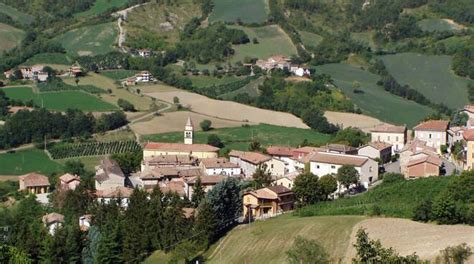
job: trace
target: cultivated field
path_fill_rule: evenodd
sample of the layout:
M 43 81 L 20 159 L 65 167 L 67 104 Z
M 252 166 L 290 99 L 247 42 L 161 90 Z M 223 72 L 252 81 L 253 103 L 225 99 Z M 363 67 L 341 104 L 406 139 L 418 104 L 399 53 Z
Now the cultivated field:
M 108 78 L 115 80 L 121 80 L 132 76 L 136 74 L 139 71 L 131 70 L 108 70 L 104 71 L 101 71 L 100 74 Z
M 418 22 L 418 26 L 424 31 L 432 32 L 439 31 L 437 32 L 450 31 L 459 31 L 465 28 L 465 27 L 461 25 L 456 23 L 452 20 L 448 19 L 442 19 L 432 18 L 430 19 L 424 19 Z
M 95 16 L 99 15 L 112 8 L 119 8 L 126 5 L 129 1 L 127 0 L 97 0 L 91 8 L 83 12 L 75 14 L 76 17 L 80 17 Z
M 10 17 L 15 21 L 19 23 L 27 25 L 32 23 L 34 21 L 34 17 L 28 14 L 21 12 L 14 8 L 9 6 L 2 3 L 0 3 L 0 13 L 2 13 Z
M 432 101 L 438 103 L 443 103 L 452 108 L 458 108 L 463 106 L 468 103 L 467 90 L 467 80 L 456 76 L 451 69 L 452 58 L 449 56 L 442 56 L 426 55 L 411 53 L 402 53 L 394 55 L 388 55 L 381 57 L 385 64 L 387 69 L 399 83 L 403 85 L 408 84 L 411 88 L 416 89 Z
M 235 22 L 240 20 L 245 23 L 261 23 L 266 21 L 268 17 L 269 9 L 268 4 L 268 0 L 241 0 L 237 1 L 233 0 L 213 0 L 214 4 L 213 11 L 209 17 L 209 22 L 223 21 L 224 22 Z
M 382 121 L 397 124 L 405 124 L 412 126 L 432 112 L 430 108 L 420 105 L 416 103 L 391 94 L 375 84 L 381 77 L 348 64 L 328 64 L 316 67 L 318 72 L 331 75 L 334 81 L 336 86 L 340 89 L 361 109 L 364 114 L 374 117 Z M 354 93 L 354 82 L 358 82 L 360 86 L 358 89 L 363 91 L 363 93 Z
M 231 121 L 257 123 L 263 123 L 281 126 L 304 128 L 309 128 L 299 118 L 288 113 L 266 110 L 233 102 L 216 100 L 197 94 L 162 85 L 143 88 L 142 92 L 160 100 L 172 103 L 175 96 L 180 99 L 180 103 L 191 108 L 192 111 L 198 113 L 211 117 L 230 120 Z
M 69 69 L 71 62 L 72 64 L 72 60 L 68 55 L 60 53 L 40 53 L 42 54 L 37 54 L 34 56 L 28 59 L 23 65 L 27 65 L 44 64 L 49 65 L 53 64 L 58 65 L 66 65 Z
M 359 128 L 363 131 L 368 132 L 374 127 L 384 123 L 378 119 L 363 114 L 359 114 L 342 112 L 326 111 L 324 115 L 330 123 L 338 125 L 344 128 L 351 127 Z
M 189 78 L 192 82 L 193 86 L 197 87 L 198 88 L 204 88 L 209 87 L 213 85 L 218 85 L 230 83 L 234 82 L 239 80 L 240 78 L 233 76 L 223 76 L 222 78 L 218 78 L 210 76 L 206 76 L 202 75 L 200 76 L 189 76 Z
M 30 149 L 11 153 L 0 154 L 0 175 L 20 175 L 32 172 L 36 172 L 40 173 L 49 174 L 62 171 L 62 165 L 51 160 L 42 150 L 34 149 Z
M 23 39 L 25 35 L 25 32 L 12 26 L 6 24 L 0 23 L 0 54 L 4 51 L 10 50 L 20 44 Z
M 258 27 L 255 28 L 238 26 L 229 26 L 229 27 L 243 30 L 248 36 L 250 40 L 257 38 L 259 44 L 253 44 L 252 41 L 243 45 L 233 45 L 233 49 L 235 50 L 235 55 L 231 58 L 232 62 L 240 61 L 243 62 L 245 57 L 254 58 L 265 59 L 273 55 L 284 55 L 289 57 L 297 53 L 296 49 L 288 35 L 277 25 L 268 25 L 270 26 Z
M 10 88 L 4 89 L 4 90 L 8 98 L 24 101 L 33 100 L 37 106 L 43 106 L 46 108 L 51 110 L 64 111 L 70 108 L 74 108 L 86 111 L 109 111 L 117 109 L 117 107 L 101 100 L 96 96 L 80 91 L 45 92 L 39 93 L 34 93 L 30 87 L 16 87 L 14 88 Z
M 117 48 L 114 47 L 118 34 L 118 30 L 115 22 L 111 22 L 109 23 L 100 24 L 89 26 L 87 26 L 71 30 L 55 38 L 55 40 L 60 42 L 70 55 L 75 56 L 81 56 L 103 54 L 113 51 Z
M 352 257 L 354 257 L 356 252 L 354 247 L 349 246 L 355 242 L 355 236 L 357 231 L 360 227 L 365 228 L 371 239 L 380 239 L 381 243 L 386 247 L 392 247 L 402 255 L 408 255 L 415 252 L 421 259 L 432 260 L 441 253 L 439 251 L 449 246 L 455 246 L 466 242 L 474 251 L 474 227 L 462 225 L 439 225 L 420 223 L 405 219 L 389 218 L 371 218 L 362 221 L 355 225 L 344 262 L 349 263 Z M 469 263 L 474 263 L 474 257 L 471 257 Z

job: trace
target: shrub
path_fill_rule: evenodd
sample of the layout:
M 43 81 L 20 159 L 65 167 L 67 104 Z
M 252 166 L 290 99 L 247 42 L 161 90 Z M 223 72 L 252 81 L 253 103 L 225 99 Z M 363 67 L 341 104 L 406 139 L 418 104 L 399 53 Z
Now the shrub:
M 405 178 L 402 174 L 394 173 L 385 173 L 383 177 L 383 183 L 386 184 L 402 181 L 406 180 L 405 179 Z
M 200 126 L 203 131 L 207 131 L 211 130 L 212 122 L 212 121 L 206 119 L 204 120 L 201 122 L 200 121 Z
M 430 200 L 426 200 L 422 202 L 415 208 L 414 213 L 412 219 L 416 221 L 427 222 L 431 220 L 433 216 L 432 215 L 432 203 Z
M 218 136 L 214 134 L 210 134 L 208 137 L 207 144 L 208 144 L 215 147 L 222 148 L 224 145 L 221 140 Z
M 293 246 L 286 252 L 287 256 L 288 262 L 292 264 L 307 263 L 315 263 L 322 264 L 329 263 L 329 256 L 325 249 L 314 240 L 309 240 L 304 238 L 300 236 L 297 236 L 294 241 Z
M 118 106 L 122 108 L 124 111 L 131 112 L 135 112 L 136 110 L 133 104 L 128 101 L 123 99 L 119 99 L 117 102 Z
M 441 255 L 441 256 L 437 258 L 436 263 L 454 263 L 458 264 L 459 263 L 463 263 L 468 260 L 471 255 L 473 254 L 470 247 L 465 243 L 455 246 L 451 246 L 444 249 L 440 251 Z

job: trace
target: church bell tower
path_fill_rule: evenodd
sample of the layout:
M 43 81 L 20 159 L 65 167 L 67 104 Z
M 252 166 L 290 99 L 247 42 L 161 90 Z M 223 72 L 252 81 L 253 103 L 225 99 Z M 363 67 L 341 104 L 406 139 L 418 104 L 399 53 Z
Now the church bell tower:
M 193 139 L 194 127 L 190 117 L 188 117 L 185 127 L 184 134 L 184 144 L 193 144 Z

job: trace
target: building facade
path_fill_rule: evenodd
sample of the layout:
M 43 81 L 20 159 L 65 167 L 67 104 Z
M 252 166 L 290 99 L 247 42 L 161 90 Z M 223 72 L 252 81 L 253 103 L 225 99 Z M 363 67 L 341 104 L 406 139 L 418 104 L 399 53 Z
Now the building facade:
M 449 122 L 444 120 L 432 120 L 421 123 L 414 128 L 415 139 L 418 139 L 426 142 L 427 145 L 436 149 L 438 153 L 441 153 L 441 146 L 447 145 L 447 133 L 449 126 Z
M 407 141 L 407 130 L 406 126 L 381 125 L 374 128 L 370 131 L 371 135 L 371 142 L 383 142 L 392 145 L 392 154 L 397 153 L 402 150 L 405 145 Z

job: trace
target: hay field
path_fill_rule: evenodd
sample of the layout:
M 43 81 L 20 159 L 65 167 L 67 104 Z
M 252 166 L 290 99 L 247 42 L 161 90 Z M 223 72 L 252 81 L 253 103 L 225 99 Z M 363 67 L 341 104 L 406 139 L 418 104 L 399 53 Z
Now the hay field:
M 360 129 L 363 131 L 368 132 L 374 127 L 385 123 L 376 118 L 361 114 L 349 113 L 344 112 L 326 111 L 324 115 L 328 120 L 332 124 L 340 125 L 344 128 L 351 127 L 355 127 Z
M 214 6 L 213 11 L 209 17 L 209 22 L 215 22 L 219 21 L 226 22 L 235 22 L 240 21 L 244 23 L 261 23 L 266 21 L 269 13 L 268 0 L 241 0 L 237 1 L 233 0 L 213 0 Z
M 233 102 L 227 101 L 216 100 L 197 94 L 161 85 L 146 89 L 144 88 L 142 92 L 157 99 L 172 103 L 175 96 L 179 98 L 181 104 L 187 107 L 190 107 L 193 112 L 199 113 L 210 117 L 214 117 L 227 120 L 240 122 L 263 123 L 281 126 L 304 128 L 309 128 L 299 118 L 289 113 L 279 112 L 261 109 L 254 107 Z
M 0 54 L 4 51 L 10 50 L 20 44 L 23 39 L 25 36 L 25 32 L 22 30 L 6 24 L 2 23 L 0 23 Z

